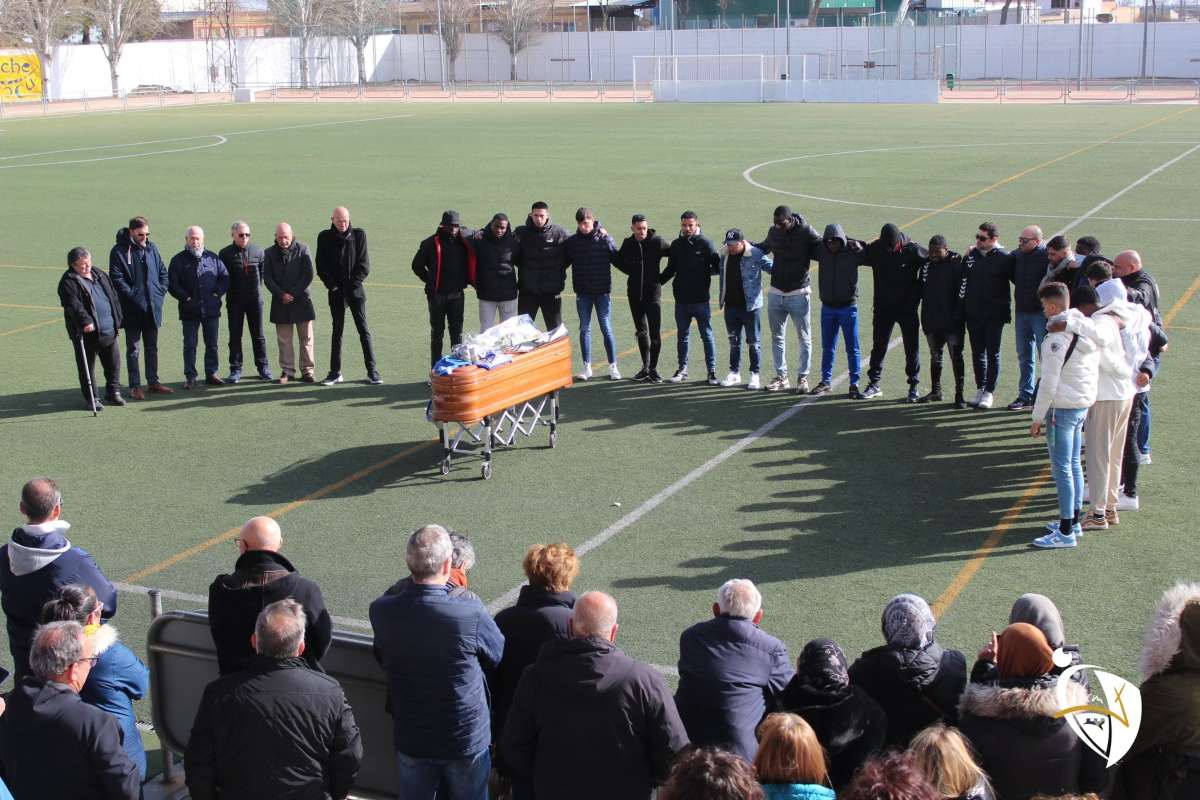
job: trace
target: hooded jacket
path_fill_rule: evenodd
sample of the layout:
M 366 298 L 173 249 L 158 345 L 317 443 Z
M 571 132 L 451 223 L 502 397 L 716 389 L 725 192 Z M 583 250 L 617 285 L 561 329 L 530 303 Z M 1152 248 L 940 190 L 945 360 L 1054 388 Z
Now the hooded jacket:
M 345 296 L 360 298 L 365 296 L 363 283 L 370 273 L 370 264 L 366 233 L 362 228 L 350 227 L 344 235 L 332 226 L 318 233 L 315 258 L 315 267 L 317 275 L 329 291 L 339 290 Z
M 519 290 L 526 293 L 560 295 L 565 287 L 566 265 L 564 245 L 571 234 L 548 218 L 545 226 L 539 228 L 535 226 L 531 217 L 527 217 L 525 224 L 517 228 L 514 233 L 520 242 L 519 279 Z
M 186 249 L 173 256 L 168 267 L 169 292 L 178 302 L 179 320 L 199 320 L 219 317 L 222 303 L 221 298 L 228 290 L 230 281 L 229 274 L 222 260 L 212 250 L 204 249 L 198 258 Z
M 52 681 L 42 682 L 28 676 L 6 696 L 6 708 L 0 720 L 0 773 L 15 798 L 68 800 L 140 800 L 140 782 L 137 769 L 122 750 L 120 731 L 116 720 L 106 712 L 87 704 L 67 685 Z
M 86 280 L 69 268 L 61 276 L 58 286 L 58 294 L 64 310 L 64 320 L 68 335 L 72 338 L 78 338 L 82 336 L 87 325 L 92 324 L 99 328 L 94 300 Z M 109 300 L 114 320 L 114 327 L 119 330 L 123 322 L 121 305 L 113 285 L 105 273 L 93 266 L 91 273 L 94 284 L 92 288 L 104 292 Z
M 1040 355 L 1041 377 L 1032 412 L 1032 419 L 1036 422 L 1044 421 L 1051 408 L 1074 409 L 1088 409 L 1096 401 L 1100 366 L 1100 349 L 1093 340 L 1085 336 L 1076 336 L 1063 332 L 1049 332 L 1042 343 Z M 1066 313 L 1067 320 L 1083 315 L 1076 309 L 1069 309 Z M 1072 341 L 1076 342 L 1068 360 L 1066 355 L 1071 350 Z
M 873 308 L 878 310 L 897 311 L 916 311 L 921 296 L 920 277 L 920 267 L 927 258 L 927 250 L 912 241 L 894 225 L 889 223 L 883 226 L 880 238 L 868 244 L 865 251 L 864 264 L 871 267 L 874 281 Z
M 662 677 L 650 667 L 633 660 L 612 643 L 597 637 L 548 641 L 542 648 L 536 662 L 527 668 L 521 678 L 499 747 L 505 761 L 516 774 L 532 780 L 538 798 L 582 800 L 648 800 L 654 788 L 665 781 L 675 754 L 688 745 L 687 735 Z
M 511 229 L 506 229 L 503 236 L 497 237 L 490 224 L 481 229 L 480 237 L 470 242 L 476 258 L 475 289 L 478 300 L 500 302 L 516 300 L 518 294 L 518 285 L 516 265 L 520 258 L 520 241 Z
M 793 226 L 785 231 L 774 225 L 769 229 L 762 242 L 754 244 L 762 251 L 773 256 L 774 269 L 772 273 L 771 288 L 783 294 L 810 287 L 809 273 L 815 249 L 822 239 L 814 227 L 798 214 L 792 214 Z
M 865 263 L 866 255 L 865 245 L 861 242 L 848 239 L 841 225 L 835 223 L 826 226 L 822 239 L 813 252 L 819 266 L 818 275 L 819 294 L 822 304 L 830 307 L 843 308 L 856 303 L 858 296 L 858 269 Z M 841 248 L 835 254 L 825 242 L 837 239 L 841 241 Z
M 1124 276 L 1120 280 L 1126 285 L 1129 301 L 1145 307 L 1150 313 L 1155 324 L 1162 327 L 1162 319 L 1160 311 L 1160 292 L 1156 281 L 1144 268 Z
M 1141 686 L 1142 720 L 1134 745 L 1120 764 L 1114 800 L 1193 800 L 1200 791 L 1200 583 L 1180 582 L 1164 593 L 1145 632 L 1140 660 L 1143 679 Z
M 114 247 L 110 250 L 109 275 L 119 296 L 123 313 L 127 317 L 138 315 L 152 317 L 155 327 L 161 327 L 163 302 L 168 292 L 168 275 L 167 268 L 155 244 L 148 239 L 144 248 L 134 243 L 127 227 L 117 230 Z
M 1097 378 L 1096 401 L 1122 401 L 1134 398 L 1136 386 L 1133 381 L 1135 366 L 1131 361 L 1132 355 L 1127 353 L 1125 342 L 1127 338 L 1131 340 L 1138 335 L 1138 330 L 1133 329 L 1141 320 L 1141 329 L 1145 330 L 1145 320 L 1137 314 L 1133 305 L 1120 299 L 1096 310 L 1090 318 L 1081 313 L 1067 315 L 1067 333 L 1088 337 L 1097 347 L 1099 352 L 1099 368 Z
M 1049 675 L 1058 676 L 1068 668 L 1084 664 L 1079 646 L 1066 643 L 1064 625 L 1059 609 L 1048 597 L 1035 593 L 1025 593 L 1014 602 L 1010 612 L 1009 623 L 1028 623 L 1039 629 L 1045 637 L 1050 649 L 1060 649 L 1070 657 L 1071 663 L 1066 667 L 1054 666 Z M 994 662 L 977 660 L 972 670 L 971 683 L 994 683 L 999 681 L 999 674 Z M 1074 673 L 1073 678 L 1086 688 L 1090 686 L 1085 670 Z
M 442 227 L 422 241 L 411 263 L 412 272 L 424 283 L 427 296 L 461 293 L 466 286 L 474 285 L 476 278 L 477 260 L 471 237 L 475 231 L 460 228 L 457 236 L 447 243 L 442 235 Z M 443 263 L 444 249 L 448 246 L 461 246 L 463 250 L 465 273 L 462 286 L 443 280 Z
M 742 291 L 746 304 L 745 311 L 756 311 L 763 306 L 761 272 L 773 272 L 772 259 L 747 241 L 741 258 L 739 271 Z M 724 308 L 727 288 L 727 268 L 730 255 L 727 246 L 722 246 L 719 251 L 719 308 Z
M 958 253 L 949 252 L 943 260 L 935 261 L 926 257 L 920 267 L 921 310 L 920 315 L 922 328 L 927 335 L 943 335 L 962 330 L 964 321 L 961 293 L 963 288 L 964 272 L 963 259 Z
M 664 285 L 669 281 L 673 281 L 672 288 L 674 298 L 677 303 L 690 304 L 709 303 L 710 297 L 711 277 L 719 273 L 720 259 L 714 244 L 701 231 L 690 237 L 681 234 L 670 245 L 668 262 L 661 279 Z
M 669 244 L 653 229 L 649 229 L 645 240 L 638 241 L 633 235 L 624 239 L 613 260 L 613 265 L 628 276 L 627 291 L 629 297 L 639 299 L 643 302 L 658 302 L 661 297 L 661 260 L 668 255 Z
M 1010 252 L 1009 256 L 1012 261 L 1010 276 L 1013 286 L 1013 302 L 1018 313 L 1039 313 L 1043 310 L 1037 293 L 1045 279 L 1050 268 L 1046 247 L 1043 243 L 1027 254 L 1018 248 Z
M 975 321 L 982 323 L 1007 323 L 1012 321 L 1010 286 L 1011 261 L 1007 251 L 997 246 L 985 253 L 974 246 L 963 259 L 964 279 L 962 293 L 964 317 L 968 322 Z
M 140 778 L 144 780 L 147 772 L 146 757 L 132 701 L 143 699 L 149 689 L 149 670 L 128 647 L 119 641 L 118 631 L 111 625 L 100 625 L 90 635 L 93 647 L 93 655 L 99 658 L 93 665 L 79 695 L 84 702 L 106 712 L 115 718 L 121 730 L 123 750 L 137 768 Z
M 564 263 L 571 268 L 573 290 L 576 294 L 593 295 L 610 294 L 612 289 L 611 265 L 617 250 L 615 242 L 609 234 L 601 235 L 598 222 L 590 233 L 584 234 L 577 231 L 568 238 L 564 245 Z
M 13 531 L 11 540 L 0 549 L 0 600 L 6 619 L 9 645 L 17 678 L 28 672 L 28 659 L 34 630 L 40 622 L 43 605 L 54 597 L 62 587 L 71 584 L 82 584 L 91 587 L 104 606 L 102 617 L 109 620 L 117 611 L 117 591 L 103 574 L 90 554 L 81 548 L 73 546 L 64 536 L 70 525 L 64 519 L 40 524 L 28 524 Z
M 345 798 L 359 770 L 362 754 L 361 736 L 352 711 L 337 680 L 309 668 L 302 658 L 275 659 L 258 655 L 245 669 L 212 682 L 205 690 L 190 735 L 185 757 L 186 779 L 192 800 L 317 800 Z
M 296 324 L 315 320 L 316 315 L 311 296 L 311 287 L 314 277 L 314 267 L 307 246 L 294 240 L 286 251 L 274 244 L 264 250 L 264 282 L 272 297 L 269 315 L 270 322 L 276 324 Z M 292 295 L 294 299 L 289 305 L 282 302 L 282 295 L 286 293 Z
M 264 273 L 264 249 L 252 242 L 244 248 L 232 243 L 218 251 L 218 256 L 225 265 L 230 278 L 229 288 L 226 294 L 227 307 L 234 305 L 258 306 L 262 304 L 262 288 Z
M 227 675 L 245 667 L 256 657 L 250 641 L 259 613 L 272 603 L 287 598 L 295 599 L 304 609 L 306 620 L 304 660 L 314 669 L 320 669 L 320 660 L 329 648 L 332 632 L 332 622 L 319 586 L 313 581 L 300 575 L 290 561 L 280 553 L 262 550 L 250 550 L 238 556 L 233 573 L 219 575 L 209 586 L 208 607 L 210 630 L 217 652 L 218 667 L 221 675 Z
M 1104 791 L 1106 784 L 1105 761 L 1084 745 L 1064 719 L 1054 717 L 1060 709 L 1052 675 L 1037 679 L 1004 681 L 994 685 L 974 684 L 967 687 L 960 702 L 960 730 L 969 740 L 978 756 L 980 765 L 990 778 L 997 797 L 1006 800 L 1027 800 L 1036 794 L 1055 795 Z M 1087 691 L 1078 683 L 1069 681 L 1067 691 L 1071 705 L 1083 705 L 1089 702 Z

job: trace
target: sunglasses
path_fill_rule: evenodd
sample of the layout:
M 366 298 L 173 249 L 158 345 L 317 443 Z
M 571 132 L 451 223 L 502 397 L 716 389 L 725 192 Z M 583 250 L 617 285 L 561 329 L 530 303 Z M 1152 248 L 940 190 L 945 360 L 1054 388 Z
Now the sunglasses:
M 991 237 L 987 235 L 983 234 L 976 234 L 975 237 L 976 241 L 988 241 Z
M 238 233 L 236 234 L 237 238 L 246 238 L 250 237 L 250 233 L 246 232 L 247 233 Z
M 1024 244 L 1037 241 L 1035 238 L 1018 237 L 1018 241 L 1020 244 Z

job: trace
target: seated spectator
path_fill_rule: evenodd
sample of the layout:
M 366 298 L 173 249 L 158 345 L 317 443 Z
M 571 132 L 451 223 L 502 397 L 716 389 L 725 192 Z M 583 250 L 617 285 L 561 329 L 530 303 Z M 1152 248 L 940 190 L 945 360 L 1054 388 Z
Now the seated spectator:
M 452 546 L 451 574 L 446 586 L 451 597 L 465 597 L 481 601 L 478 595 L 468 590 L 468 572 L 474 567 L 476 560 L 474 548 L 467 536 L 447 529 Z M 385 591 L 385 595 L 399 594 L 407 584 L 411 583 L 411 576 L 407 576 L 397 581 Z
M 1056 695 L 1053 653 L 1041 630 L 1027 623 L 1013 623 L 996 639 L 995 653 L 999 677 L 997 684 L 970 684 L 960 702 L 960 729 L 973 745 L 998 797 L 1008 800 L 1029 800 L 1035 793 L 1101 792 L 1106 784 L 1105 761 L 1082 743 L 1065 719 L 1057 716 L 1062 707 Z M 1069 682 L 1067 697 L 1070 707 L 1089 703 L 1088 692 L 1077 683 Z
M 830 781 L 835 790 L 841 790 L 867 759 L 882 748 L 887 730 L 887 719 L 882 709 L 863 689 L 850 683 L 846 656 L 838 644 L 830 639 L 816 639 L 806 644 L 797 660 L 797 673 L 778 699 L 777 708 L 801 716 L 810 725 L 828 756 Z
M 616 646 L 618 608 L 614 598 L 599 592 L 589 592 L 578 598 L 569 625 L 571 639 L 547 641 L 519 681 L 500 744 L 505 763 L 517 775 L 533 783 L 537 797 L 582 800 L 648 800 L 655 786 L 665 782 L 674 756 L 689 743 L 668 688 L 657 671 L 630 658 Z
M 118 640 L 118 632 L 114 626 L 100 624 L 103 607 L 91 587 L 76 584 L 63 587 L 56 598 L 44 606 L 41 621 L 45 623 L 56 621 L 74 621 L 82 625 L 91 643 L 92 653 L 96 659 L 79 694 L 83 701 L 112 715 L 117 721 L 121 730 L 124 752 L 137 767 L 141 782 L 146 778 L 146 758 L 132 701 L 143 699 L 149 688 L 149 671 L 131 650 Z
M 717 602 L 712 605 L 713 618 L 690 627 L 680 636 L 679 681 L 675 702 L 690 739 L 697 746 L 718 746 L 752 761 L 757 747 L 754 731 L 765 715 L 769 701 L 782 692 L 794 675 L 786 645 L 757 627 L 763 618 L 761 594 L 750 580 L 732 579 L 723 584 L 717 592 Z
M 1067 667 L 1054 666 L 1050 672 L 1056 676 L 1072 666 L 1084 664 L 1079 646 L 1066 643 L 1064 627 L 1060 611 L 1048 597 L 1034 593 L 1025 593 L 1015 601 L 1010 612 L 1009 623 L 1025 622 L 1041 630 L 1052 650 L 1062 649 L 1071 659 Z M 998 678 L 994 654 L 989 643 L 980 653 L 971 673 L 971 683 L 984 683 L 995 682 Z M 1088 686 L 1086 675 L 1081 671 L 1072 676 L 1086 687 Z
M 238 540 L 239 555 L 233 572 L 219 576 L 210 584 L 208 606 L 211 634 L 216 647 L 220 675 L 230 675 L 247 666 L 256 656 L 251 640 L 259 614 L 268 605 L 286 598 L 295 599 L 305 609 L 306 622 L 304 658 L 313 669 L 320 669 L 319 661 L 328 649 L 332 635 L 332 622 L 319 586 L 313 581 L 300 575 L 290 561 L 281 554 L 282 536 L 278 523 L 272 517 L 258 516 L 247 521 L 241 530 Z
M 659 800 L 763 800 L 764 794 L 751 765 L 737 755 L 712 747 L 689 749 L 678 757 L 666 782 L 657 794 Z
M 71 583 L 91 586 L 104 606 L 103 617 L 109 620 L 117 611 L 117 592 L 88 552 L 72 544 L 64 537 L 71 524 L 61 519 L 62 498 L 57 484 L 49 478 L 39 477 L 28 481 L 21 491 L 20 510 L 27 520 L 26 524 L 14 530 L 10 541 L 0 548 L 0 603 L 6 617 L 9 646 L 14 665 L 15 683 L 28 672 L 29 646 L 45 603 L 54 598 L 60 588 Z
M 453 546 L 448 532 L 439 525 L 426 525 L 411 534 L 404 557 L 412 579 L 398 594 L 382 596 L 371 604 L 369 614 L 375 637 L 375 651 L 388 678 L 399 773 L 400 796 L 408 800 L 470 800 L 486 797 L 490 770 L 490 718 L 484 670 L 494 668 L 500 661 L 505 640 L 481 602 L 473 596 L 451 596 L 448 586 L 452 569 Z
M 882 628 L 886 644 L 864 652 L 849 669 L 850 681 L 860 687 L 881 706 L 887 717 L 886 746 L 904 748 L 919 730 L 938 721 L 956 725 L 958 699 L 966 682 L 965 656 L 955 650 L 945 650 L 935 639 L 935 621 L 926 600 L 913 594 L 901 594 L 889 601 L 882 614 Z
M 16 688 L 7 695 L 7 703 L 0 721 L 0 761 L 3 779 L 16 797 L 73 800 L 140 800 L 140 785 L 137 768 L 122 749 L 120 727 L 111 715 L 83 702 L 79 695 L 94 662 L 90 641 L 77 621 L 58 621 L 39 626 L 32 637 L 28 674 Z
M 1145 633 L 1140 665 L 1145 679 L 1141 685 L 1142 720 L 1136 741 L 1120 765 L 1113 800 L 1181 800 L 1200 797 L 1200 583 L 1180 583 L 1165 592 Z
M 253 640 L 257 655 L 242 671 L 214 680 L 206 688 L 192 728 L 185 757 L 186 780 L 192 800 L 294 798 L 343 800 L 348 794 L 361 765 L 362 747 L 358 726 L 340 685 L 334 678 L 314 669 L 302 658 L 305 648 L 306 613 L 298 601 L 288 598 L 269 604 L 257 618 Z
M 915 764 L 925 777 L 944 797 L 956 800 L 994 800 L 994 796 L 987 776 L 979 766 L 968 743 L 959 731 L 941 724 L 936 724 L 923 730 L 915 736 L 909 749 Z
M 856 775 L 847 788 L 838 794 L 839 800 L 944 800 L 940 792 L 929 783 L 914 762 L 910 753 L 892 751 L 868 760 Z
M 768 715 L 758 728 L 759 741 L 754 766 L 759 781 L 763 786 L 766 800 L 834 800 L 835 793 L 828 785 L 829 781 L 824 751 L 813 730 L 804 719 L 795 714 L 776 713 Z

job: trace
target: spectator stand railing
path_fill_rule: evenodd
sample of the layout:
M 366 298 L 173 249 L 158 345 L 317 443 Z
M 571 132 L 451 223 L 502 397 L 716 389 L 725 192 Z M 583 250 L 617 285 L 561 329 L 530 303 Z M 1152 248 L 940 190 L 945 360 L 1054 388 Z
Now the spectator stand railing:
M 999 78 L 995 80 L 957 80 L 953 89 L 949 88 L 947 80 L 942 81 L 940 98 L 943 103 L 968 102 L 983 102 L 1047 104 L 1200 104 L 1200 81 L 1192 79 L 1129 79 L 1093 80 L 1062 79 L 1051 81 L 1031 81 Z

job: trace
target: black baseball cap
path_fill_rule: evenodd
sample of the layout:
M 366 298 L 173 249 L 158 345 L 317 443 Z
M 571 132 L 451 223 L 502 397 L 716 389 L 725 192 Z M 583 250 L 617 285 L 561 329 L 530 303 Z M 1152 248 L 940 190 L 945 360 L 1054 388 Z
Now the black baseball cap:
M 736 228 L 730 228 L 725 235 L 725 242 L 728 243 L 744 240 L 743 234 L 741 230 Z

